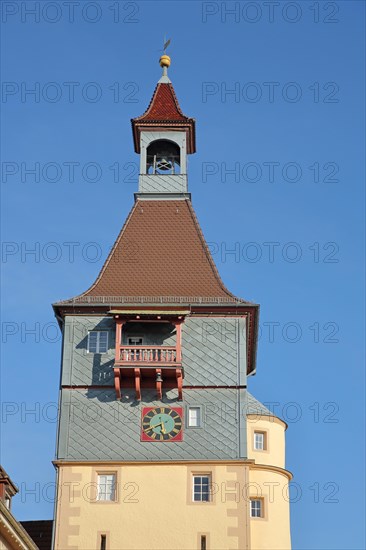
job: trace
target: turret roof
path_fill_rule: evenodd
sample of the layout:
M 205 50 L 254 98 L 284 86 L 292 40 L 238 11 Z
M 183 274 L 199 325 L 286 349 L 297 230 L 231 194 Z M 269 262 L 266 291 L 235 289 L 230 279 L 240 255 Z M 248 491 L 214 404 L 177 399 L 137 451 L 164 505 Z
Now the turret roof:
M 195 144 L 195 119 L 184 115 L 181 109 L 172 84 L 169 80 L 169 82 L 159 82 L 156 87 L 149 105 L 144 114 L 131 120 L 133 132 L 135 151 L 140 153 L 140 133 L 141 129 L 155 129 L 186 130 L 187 134 L 187 153 L 194 153 L 196 149 Z

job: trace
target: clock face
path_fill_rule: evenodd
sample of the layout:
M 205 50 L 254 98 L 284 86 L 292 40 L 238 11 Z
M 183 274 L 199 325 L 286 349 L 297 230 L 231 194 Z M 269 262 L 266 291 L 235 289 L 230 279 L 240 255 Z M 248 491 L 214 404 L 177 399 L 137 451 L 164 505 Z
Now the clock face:
M 182 441 L 183 437 L 183 423 L 182 419 L 183 415 L 183 408 L 157 407 L 145 407 L 142 412 L 141 441 L 160 441 L 164 442 L 173 441 Z

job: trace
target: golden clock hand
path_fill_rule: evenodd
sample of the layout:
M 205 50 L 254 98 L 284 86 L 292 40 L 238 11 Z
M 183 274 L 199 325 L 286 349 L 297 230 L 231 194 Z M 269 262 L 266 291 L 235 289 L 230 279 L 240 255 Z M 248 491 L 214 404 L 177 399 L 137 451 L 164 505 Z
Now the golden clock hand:
M 164 421 L 162 421 L 161 426 L 161 432 L 164 436 L 166 434 L 166 430 L 164 425 Z
M 155 425 L 153 426 L 148 427 L 150 428 L 143 429 L 144 432 L 148 431 L 161 425 L 163 424 L 161 423 Z

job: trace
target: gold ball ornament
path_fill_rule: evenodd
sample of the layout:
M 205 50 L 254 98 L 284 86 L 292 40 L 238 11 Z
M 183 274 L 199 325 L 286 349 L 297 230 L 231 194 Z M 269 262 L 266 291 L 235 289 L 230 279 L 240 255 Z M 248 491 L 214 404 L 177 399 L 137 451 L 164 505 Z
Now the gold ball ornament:
M 160 57 L 160 61 L 159 62 L 161 67 L 169 67 L 171 63 L 171 60 L 169 56 L 165 54 Z

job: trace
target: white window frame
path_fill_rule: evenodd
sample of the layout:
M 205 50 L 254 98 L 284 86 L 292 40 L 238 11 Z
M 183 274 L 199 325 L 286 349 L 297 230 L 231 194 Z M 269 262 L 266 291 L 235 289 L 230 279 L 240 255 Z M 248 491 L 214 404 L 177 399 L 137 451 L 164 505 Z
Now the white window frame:
M 202 407 L 192 405 L 194 406 L 188 406 L 187 411 L 187 427 L 192 428 L 201 428 L 202 426 Z M 198 411 L 197 418 L 197 424 L 193 424 L 192 421 L 191 416 L 190 414 L 192 410 Z
M 200 474 L 193 474 L 192 477 L 192 501 L 196 503 L 204 503 L 211 502 L 212 498 L 212 475 L 208 473 L 204 473 Z M 202 490 L 203 485 L 202 480 L 202 478 L 208 478 L 208 487 L 207 500 L 202 498 L 204 496 L 204 492 Z M 195 497 L 196 495 L 195 486 L 196 488 L 195 479 L 200 478 L 201 478 L 201 490 L 199 494 L 201 498 L 197 499 Z
M 258 430 L 255 430 L 254 432 L 253 439 L 254 437 L 253 442 L 254 450 L 257 451 L 265 451 L 266 449 L 266 439 L 267 435 L 266 432 Z M 257 436 L 261 436 L 262 446 L 258 446 Z
M 11 507 L 11 499 L 10 495 L 6 493 L 5 496 L 5 504 L 6 508 L 10 511 Z
M 109 345 L 109 331 L 107 330 L 90 330 L 88 333 L 87 352 L 95 354 L 93 353 L 103 354 L 108 353 Z M 96 351 L 91 351 L 90 348 L 90 334 L 92 333 L 96 333 L 97 335 Z M 102 333 L 106 333 L 106 350 L 104 351 L 100 351 L 100 334 Z
M 127 336 L 127 345 L 130 346 L 137 346 L 144 345 L 144 339 L 142 335 L 136 335 L 132 336 Z M 132 339 L 135 340 L 141 340 L 141 343 L 137 344 L 134 344 L 130 343 L 131 338 Z
M 262 498 L 250 498 L 250 517 L 253 518 L 257 519 L 262 518 L 264 517 L 264 513 L 263 506 L 264 508 L 264 503 Z M 253 506 L 254 503 L 259 503 L 259 507 L 257 506 Z M 258 516 L 258 512 L 259 510 L 259 514 Z
M 115 472 L 101 472 L 97 474 L 97 495 L 96 500 L 99 502 L 116 502 L 116 489 L 117 485 L 116 483 L 117 477 Z M 111 483 L 106 479 L 102 484 L 102 478 L 113 478 Z M 111 487 L 108 486 L 111 485 Z M 110 491 L 107 490 L 110 489 Z

